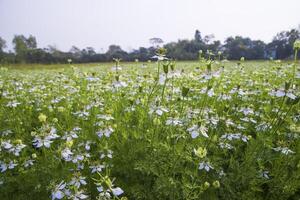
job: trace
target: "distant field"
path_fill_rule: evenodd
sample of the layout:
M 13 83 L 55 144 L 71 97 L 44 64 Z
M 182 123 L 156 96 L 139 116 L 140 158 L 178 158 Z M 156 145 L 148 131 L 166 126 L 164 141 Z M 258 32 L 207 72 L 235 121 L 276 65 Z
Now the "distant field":
M 114 62 L 106 62 L 102 63 L 86 63 L 64 64 L 16 64 L 0 65 L 0 67 L 5 67 L 11 69 L 18 69 L 23 70 L 34 69 L 38 70 L 47 69 L 55 69 L 70 68 L 72 65 L 81 69 L 90 69 L 94 68 L 98 69 L 99 67 L 102 69 L 109 69 L 109 71 L 111 67 L 115 65 Z M 145 65 L 156 70 L 156 62 L 154 61 L 149 62 L 122 62 L 122 64 L 120 64 L 126 68 L 124 69 L 130 68 L 134 68 L 136 67 L 137 69 L 144 64 Z M 198 61 L 177 61 L 176 64 L 177 69 L 185 68 L 186 69 L 192 69 L 200 66 Z M 244 61 L 244 66 L 248 67 L 259 66 L 267 66 L 271 63 L 275 63 L 274 61 L 264 60 L 260 60 L 256 61 Z M 231 67 L 236 65 L 239 61 L 227 61 L 219 64 L 218 66 L 222 65 L 224 66 Z M 289 64 L 294 63 L 291 61 L 281 61 L 281 64 Z M 144 68 L 142 69 L 146 70 L 150 69 Z
M 167 200 L 182 199 L 186 200 L 197 199 L 286 199 L 295 200 L 300 199 L 300 66 L 291 62 L 265 61 L 242 61 L 212 62 L 203 60 L 190 62 L 153 62 L 73 64 L 55 65 L 11 65 L 0 68 L 0 199 L 128 199 L 162 199 Z

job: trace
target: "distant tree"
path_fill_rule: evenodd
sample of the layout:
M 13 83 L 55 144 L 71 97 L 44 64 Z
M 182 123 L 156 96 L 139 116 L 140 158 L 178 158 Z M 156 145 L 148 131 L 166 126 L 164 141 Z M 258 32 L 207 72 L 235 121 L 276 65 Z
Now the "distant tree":
M 15 35 L 12 42 L 14 46 L 14 49 L 16 53 L 16 61 L 19 62 L 25 62 L 26 54 L 28 50 L 26 42 L 26 40 L 25 36 L 21 35 Z
M 96 53 L 94 49 L 92 47 L 88 47 L 86 48 L 81 50 L 81 57 L 80 62 L 85 62 L 83 63 L 90 62 L 94 62 L 96 61 L 95 58 Z
M 70 56 L 66 60 L 71 58 L 73 62 L 80 62 L 80 61 L 82 54 L 81 50 L 77 47 L 76 46 L 72 46 L 70 50 L 69 51 Z
M 15 35 L 12 42 L 14 46 L 14 49 L 16 53 L 16 61 L 19 62 L 26 62 L 26 57 L 28 53 L 29 52 L 35 49 L 36 49 L 37 45 L 36 39 L 35 37 L 31 35 L 27 38 L 23 35 Z
M 211 34 L 204 36 L 203 40 L 205 42 L 203 43 L 209 44 L 213 43 L 213 41 L 215 37 L 213 34 Z
M 267 46 L 263 41 L 259 40 L 256 40 L 252 41 L 252 47 L 250 53 L 250 55 L 248 59 L 263 59 L 267 58 L 266 46 Z
M 0 63 L 3 62 L 5 55 L 4 50 L 6 47 L 6 41 L 0 37 Z
M 31 35 L 26 39 L 26 42 L 27 48 L 33 50 L 31 49 L 36 49 L 37 47 L 37 42 L 35 37 Z
M 293 44 L 296 39 L 300 39 L 300 24 L 299 27 L 288 31 L 283 31 L 277 34 L 270 43 L 266 44 L 262 41 L 258 40 L 251 40 L 250 38 L 238 36 L 232 37 L 228 37 L 222 46 L 220 40 L 215 40 L 214 35 L 208 35 L 202 36 L 199 30 L 195 31 L 193 39 L 189 40 L 179 40 L 176 42 L 171 42 L 164 45 L 167 50 L 167 57 L 179 60 L 197 60 L 199 51 L 201 49 L 204 53 L 210 50 L 210 57 L 212 58 L 221 50 L 228 59 L 235 59 L 237 60 L 244 56 L 247 59 L 264 59 L 272 56 L 276 59 L 285 59 L 292 58 L 293 54 Z M 98 53 L 91 47 L 87 47 L 83 49 L 74 46 L 67 52 L 61 51 L 55 46 L 49 46 L 46 48 L 37 48 L 37 42 L 35 37 L 31 35 L 27 38 L 23 35 L 15 35 L 12 42 L 15 52 L 4 52 L 7 43 L 0 37 L 0 62 L 5 63 L 21 62 L 36 63 L 66 63 L 68 59 L 72 59 L 72 62 L 76 63 L 99 62 L 111 61 L 115 58 L 120 58 L 124 61 L 133 61 L 137 59 L 141 61 L 148 61 L 155 53 L 157 47 L 163 44 L 163 39 L 155 37 L 149 40 L 152 46 L 148 48 L 143 47 L 127 52 L 117 45 L 110 45 L 106 53 Z
M 163 46 L 167 49 L 167 56 L 168 56 L 175 59 L 182 60 L 193 60 L 197 58 L 198 56 L 199 46 L 193 39 L 192 41 L 188 40 L 178 40 L 180 41 L 176 42 L 169 43 Z
M 263 59 L 265 56 L 265 46 L 264 42 L 260 41 L 261 40 L 253 41 L 249 38 L 244 38 L 240 36 L 235 36 L 237 37 L 230 37 L 225 40 L 224 49 L 225 47 L 225 54 L 227 55 L 228 59 L 238 60 L 242 57 L 244 57 L 247 59 Z
M 130 60 L 128 56 L 128 53 L 123 50 L 122 49 L 120 46 L 116 45 L 110 45 L 108 51 L 106 53 L 108 59 L 111 60 L 114 58 L 120 58 L 125 61 Z
M 1 52 L 5 51 L 2 49 L 4 49 L 8 46 L 6 46 L 6 41 L 0 37 L 0 52 Z
M 96 53 L 94 48 L 92 47 L 87 47 L 86 49 L 89 56 L 94 56 Z
M 272 54 L 273 51 L 276 59 L 285 59 L 293 56 L 293 43 L 294 43 L 296 39 L 300 39 L 300 31 L 296 29 L 292 29 L 289 31 L 283 31 L 279 33 L 273 38 L 272 42 L 267 45 L 267 48 L 268 54 Z
M 202 42 L 201 32 L 198 30 L 195 31 L 194 40 L 199 43 L 200 42 Z
M 155 47 L 157 47 L 163 43 L 164 42 L 161 38 L 153 37 L 155 38 L 150 38 L 149 40 L 150 44 L 151 44 Z

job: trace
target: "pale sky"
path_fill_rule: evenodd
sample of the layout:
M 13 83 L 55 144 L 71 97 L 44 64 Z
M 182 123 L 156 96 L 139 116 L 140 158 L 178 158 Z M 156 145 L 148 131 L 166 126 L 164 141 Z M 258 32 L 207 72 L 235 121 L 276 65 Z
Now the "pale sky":
M 161 37 L 165 42 L 176 41 L 180 39 L 192 39 L 196 28 L 200 30 L 202 35 L 211 34 L 223 42 L 226 37 L 238 35 L 247 36 L 253 39 L 259 39 L 269 42 L 277 32 L 297 27 L 300 23 L 300 0 L 0 0 L 0 36 L 6 40 L 11 50 L 11 40 L 15 34 L 33 35 L 37 38 L 38 46 L 56 45 L 60 50 L 69 50 L 73 44 L 81 49 L 92 45 L 97 51 L 105 51 L 110 44 L 119 44 L 125 51 L 143 46 L 149 46 L 149 39 L 153 37 Z

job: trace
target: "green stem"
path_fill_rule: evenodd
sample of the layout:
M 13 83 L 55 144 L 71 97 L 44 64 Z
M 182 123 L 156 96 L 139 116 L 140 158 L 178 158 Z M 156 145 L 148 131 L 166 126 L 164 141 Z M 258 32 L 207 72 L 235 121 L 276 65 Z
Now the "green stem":
M 166 78 L 164 83 L 162 93 L 162 98 L 161 96 L 162 99 L 162 103 L 164 100 L 164 94 L 166 86 L 168 79 L 168 77 L 166 73 Z
M 295 52 L 294 59 L 293 74 L 293 80 L 295 77 L 296 71 L 297 61 L 297 57 L 298 51 L 296 48 Z

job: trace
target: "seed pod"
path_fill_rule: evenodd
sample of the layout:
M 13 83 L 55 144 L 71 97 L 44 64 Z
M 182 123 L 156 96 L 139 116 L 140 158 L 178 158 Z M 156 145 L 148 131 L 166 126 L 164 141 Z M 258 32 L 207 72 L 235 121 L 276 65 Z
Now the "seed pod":
M 166 75 L 168 72 L 168 68 L 169 64 L 163 64 L 163 70 Z
M 139 86 L 139 92 L 142 93 L 143 89 L 143 87 L 141 86 Z
M 175 67 L 175 63 L 172 62 L 170 65 L 171 70 L 174 71 Z
M 285 91 L 289 90 L 291 83 L 292 82 L 285 82 Z
M 211 68 L 212 62 L 210 61 L 208 61 L 206 67 L 207 67 L 207 71 L 210 72 L 211 72 Z
M 182 90 L 182 96 L 185 97 L 188 95 L 190 88 L 184 87 L 183 85 Z
M 297 40 L 295 41 L 293 46 L 294 50 L 300 50 L 300 40 Z

